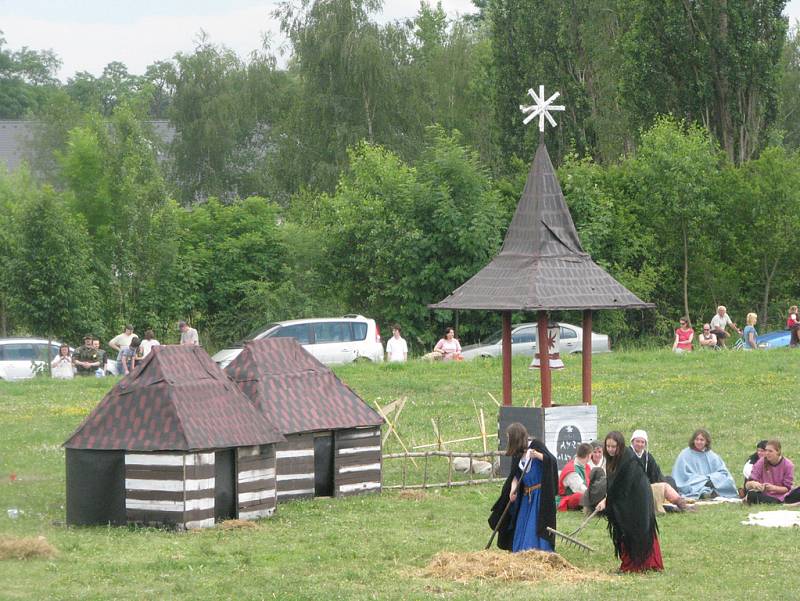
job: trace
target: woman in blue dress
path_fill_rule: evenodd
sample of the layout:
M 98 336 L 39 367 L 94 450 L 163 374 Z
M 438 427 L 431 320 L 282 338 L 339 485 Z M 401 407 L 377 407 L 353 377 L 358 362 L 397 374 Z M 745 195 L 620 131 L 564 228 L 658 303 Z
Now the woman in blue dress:
M 508 427 L 508 448 L 512 456 L 521 455 L 519 461 L 512 466 L 512 480 L 509 498 L 514 505 L 515 526 L 512 547 L 513 552 L 535 549 L 554 551 L 555 545 L 555 537 L 547 528 L 556 529 L 556 512 L 555 497 L 558 474 L 557 461 L 542 442 L 534 439 L 528 444 L 528 434 L 522 424 L 514 423 Z

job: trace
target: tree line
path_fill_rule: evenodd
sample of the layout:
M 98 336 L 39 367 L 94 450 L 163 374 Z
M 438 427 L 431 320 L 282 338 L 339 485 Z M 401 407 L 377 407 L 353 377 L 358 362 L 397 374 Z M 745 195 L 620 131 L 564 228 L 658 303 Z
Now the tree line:
M 794 257 L 800 213 L 798 90 L 800 79 L 798 36 L 780 15 L 786 2 L 768 1 L 508 0 L 477 2 L 478 14 L 450 20 L 440 7 L 423 4 L 414 19 L 381 25 L 374 18 L 381 5 L 373 0 L 306 1 L 281 5 L 277 12 L 292 49 L 288 66 L 280 69 L 269 46 L 244 58 L 201 37 L 195 51 L 152 64 L 143 75 L 131 75 L 121 63 L 111 63 L 99 78 L 81 72 L 62 84 L 55 77 L 59 59 L 50 51 L 8 50 L 0 39 L 0 117 L 36 120 L 28 170 L 0 175 L 0 333 L 25 332 L 75 339 L 87 330 L 108 338 L 126 322 L 151 327 L 168 339 L 178 318 L 189 318 L 214 347 L 240 338 L 253 328 L 273 320 L 357 312 L 376 318 L 383 327 L 399 321 L 419 348 L 432 344 L 445 325 L 457 323 L 462 339 L 475 340 L 500 326 L 496 314 L 430 312 L 425 305 L 440 300 L 484 265 L 498 249 L 520 194 L 539 132 L 522 128 L 519 108 L 528 87 L 540 82 L 561 93 L 567 108 L 545 138 L 582 241 L 595 260 L 642 298 L 657 303 L 656 312 L 600 313 L 596 327 L 618 339 L 668 333 L 680 313 L 696 321 L 708 320 L 719 303 L 734 314 L 757 310 L 763 326 L 776 325 L 800 294 Z M 178 134 L 167 148 L 148 126 L 149 120 L 167 117 Z

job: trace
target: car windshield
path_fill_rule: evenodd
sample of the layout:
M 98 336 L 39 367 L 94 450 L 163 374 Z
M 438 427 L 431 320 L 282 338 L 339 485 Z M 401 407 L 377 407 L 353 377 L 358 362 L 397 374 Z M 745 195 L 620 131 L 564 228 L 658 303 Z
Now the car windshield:
M 485 339 L 481 344 L 488 345 L 494 345 L 500 343 L 502 336 L 502 330 L 498 330 L 490 336 Z
M 243 347 L 245 342 L 258 339 L 262 337 L 264 333 L 280 325 L 275 323 L 271 323 L 264 326 L 254 329 L 243 338 L 234 344 L 230 345 L 232 347 Z

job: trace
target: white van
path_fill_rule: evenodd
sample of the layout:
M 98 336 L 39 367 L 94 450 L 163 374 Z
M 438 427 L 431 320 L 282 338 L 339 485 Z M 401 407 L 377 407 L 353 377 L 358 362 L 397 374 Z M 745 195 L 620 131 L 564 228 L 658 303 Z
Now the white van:
M 246 337 L 244 341 L 278 337 L 293 337 L 309 352 L 322 363 L 327 365 L 349 363 L 358 360 L 367 360 L 375 362 L 383 362 L 384 350 L 381 341 L 379 328 L 374 320 L 358 315 L 346 315 L 339 318 L 316 318 L 285 321 L 273 323 L 257 330 Z M 241 351 L 243 344 L 238 344 L 215 353 L 212 359 L 224 369 Z

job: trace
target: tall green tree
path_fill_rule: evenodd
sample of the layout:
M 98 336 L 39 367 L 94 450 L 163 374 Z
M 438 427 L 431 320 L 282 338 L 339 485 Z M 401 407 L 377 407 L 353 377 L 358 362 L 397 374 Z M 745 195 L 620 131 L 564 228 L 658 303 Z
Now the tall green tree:
M 58 82 L 56 74 L 62 63 L 51 50 L 37 51 L 24 47 L 19 50 L 10 50 L 5 47 L 6 41 L 0 30 L 0 119 L 20 119 L 39 109 L 47 100 L 50 94 L 57 89 Z
M 91 244 L 81 219 L 75 216 L 60 196 L 51 188 L 45 187 L 37 191 L 19 211 L 19 244 L 13 263 L 13 282 L 17 292 L 15 300 L 22 323 L 30 331 L 45 336 L 77 340 L 81 334 L 97 326 L 98 304 L 98 291 L 92 278 Z
M 620 42 L 622 59 L 621 76 L 621 94 L 626 107 L 630 109 L 637 125 L 648 128 L 657 115 L 670 113 L 691 122 L 699 123 L 713 133 L 730 160 L 739 163 L 754 157 L 766 142 L 765 133 L 776 118 L 778 81 L 780 76 L 780 60 L 788 25 L 782 14 L 786 0 L 715 0 L 707 2 L 690 2 L 682 0 L 623 0 L 618 4 L 629 23 Z

